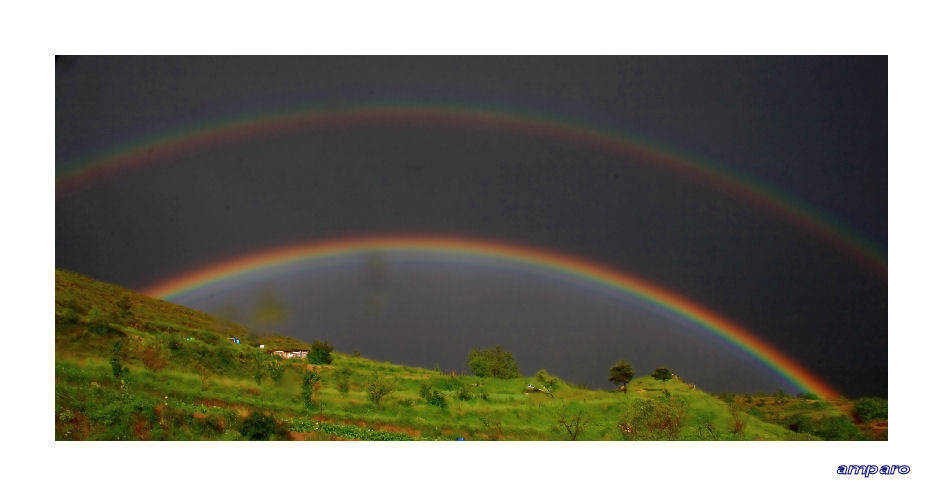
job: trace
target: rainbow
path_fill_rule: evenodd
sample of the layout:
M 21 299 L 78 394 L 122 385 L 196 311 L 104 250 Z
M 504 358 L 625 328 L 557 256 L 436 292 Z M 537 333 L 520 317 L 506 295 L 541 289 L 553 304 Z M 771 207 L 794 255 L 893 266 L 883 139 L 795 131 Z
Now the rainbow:
M 754 357 L 801 390 L 812 392 L 824 398 L 835 398 L 839 393 L 793 360 L 743 328 L 708 309 L 681 296 L 638 277 L 609 267 L 572 256 L 520 245 L 493 241 L 450 236 L 408 235 L 384 235 L 356 237 L 300 243 L 266 250 L 235 258 L 172 278 L 143 289 L 143 293 L 156 298 L 168 299 L 229 279 L 301 261 L 353 254 L 377 252 L 392 252 L 460 254 L 519 262 L 528 266 L 573 276 L 641 299 L 694 323 Z
M 57 195 L 68 192 L 94 181 L 134 167 L 140 167 L 197 149 L 265 135 L 346 126 L 397 124 L 476 126 L 553 138 L 595 147 L 638 159 L 712 185 L 778 216 L 794 225 L 814 234 L 887 278 L 887 249 L 866 238 L 837 219 L 799 199 L 723 166 L 650 141 L 600 127 L 551 116 L 516 110 L 512 111 L 475 105 L 432 103 L 392 103 L 380 102 L 336 108 L 322 107 L 250 114 L 239 117 L 214 120 L 142 138 L 61 167 L 56 180 Z

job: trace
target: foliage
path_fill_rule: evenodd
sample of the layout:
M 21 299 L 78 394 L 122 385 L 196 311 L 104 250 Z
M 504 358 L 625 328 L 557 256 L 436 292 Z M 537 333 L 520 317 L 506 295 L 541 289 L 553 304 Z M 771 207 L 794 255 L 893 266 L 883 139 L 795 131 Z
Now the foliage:
M 94 308 L 89 312 L 87 328 L 89 332 L 99 335 L 108 335 L 112 333 L 112 328 L 110 323 L 109 323 L 107 314 L 103 311 L 97 308 Z
M 636 399 L 631 408 L 623 417 L 619 426 L 624 438 L 639 440 L 677 440 L 680 434 L 684 412 L 684 404 L 681 400 L 673 401 L 662 399 L 657 400 L 651 399 Z
M 312 344 L 307 357 L 308 362 L 314 364 L 329 364 L 333 362 L 333 357 L 330 355 L 334 348 L 326 342 L 315 340 Z
M 471 388 L 468 384 L 462 383 L 460 387 L 457 391 L 456 394 L 459 400 L 463 401 L 467 401 L 472 400 L 473 396 Z
M 627 394 L 627 385 L 634 375 L 634 371 L 631 365 L 625 361 L 619 360 L 614 366 L 610 368 L 610 376 L 608 380 L 616 384 L 622 383 L 623 391 Z
M 353 375 L 353 371 L 348 367 L 342 367 L 334 370 L 333 377 L 338 391 L 345 394 L 349 392 L 351 377 Z
M 813 393 L 809 392 L 804 392 L 806 393 L 801 393 L 797 394 L 798 399 L 799 398 L 811 400 L 820 400 L 819 396 Z
M 123 365 L 123 364 L 126 359 L 126 353 L 121 341 L 115 341 L 112 346 L 112 352 L 109 361 L 114 379 L 119 379 L 129 370 L 128 367 Z
M 866 422 L 876 419 L 888 419 L 888 404 L 886 399 L 871 397 L 866 397 L 856 400 L 854 406 L 854 410 L 855 414 L 861 421 Z
M 440 391 L 433 389 L 429 383 L 421 383 L 419 392 L 420 396 L 429 404 L 441 408 L 447 408 L 447 401 L 444 395 Z
M 395 383 L 391 380 L 378 374 L 373 374 L 367 382 L 366 387 L 367 394 L 370 401 L 379 406 L 383 398 L 391 393 L 395 390 Z
M 265 362 L 265 369 L 267 373 L 271 379 L 274 383 L 278 383 L 284 375 L 285 369 L 285 365 L 282 364 L 280 360 L 273 359 Z
M 670 380 L 673 376 L 669 369 L 662 367 L 660 368 L 656 368 L 654 372 L 650 375 L 655 379 L 664 382 Z
M 520 373 L 516 362 L 510 352 L 501 350 L 501 346 L 497 346 L 493 349 L 474 349 L 470 351 L 468 358 L 468 365 L 475 375 L 483 377 L 493 377 L 505 379 L 519 377 Z
M 583 433 L 590 424 L 590 419 L 582 408 L 574 411 L 569 411 L 565 408 L 561 408 L 555 415 L 556 421 L 567 433 L 571 441 L 575 441 Z
M 535 379 L 541 386 L 544 391 L 552 397 L 554 397 L 554 392 L 556 385 L 560 382 L 560 378 L 550 375 L 545 369 L 541 369 L 536 375 Z
M 815 424 L 813 428 L 813 434 L 826 440 L 835 440 L 842 441 L 866 439 L 859 431 L 850 419 L 844 416 L 831 416 L 824 418 Z
M 283 439 L 287 438 L 287 429 L 280 425 L 273 417 L 256 412 L 252 412 L 249 416 L 242 421 L 239 430 L 243 438 L 247 440 L 260 440 Z
M 305 409 L 307 410 L 312 409 L 318 404 L 318 400 L 311 397 L 316 394 L 320 388 L 321 376 L 315 371 L 306 370 L 302 375 L 301 394 L 301 399 Z
M 129 293 L 123 293 L 118 299 L 115 304 L 117 309 L 116 315 L 119 320 L 123 322 L 127 321 L 131 316 L 131 311 L 132 305 L 131 298 Z

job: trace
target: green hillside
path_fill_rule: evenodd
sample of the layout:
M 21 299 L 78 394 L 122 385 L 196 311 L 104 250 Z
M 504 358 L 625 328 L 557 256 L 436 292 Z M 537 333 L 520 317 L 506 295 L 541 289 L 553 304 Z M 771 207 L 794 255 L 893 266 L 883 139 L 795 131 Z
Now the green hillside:
M 758 397 L 711 395 L 674 377 L 663 382 L 646 375 L 630 381 L 626 392 L 585 389 L 559 381 L 548 388 L 546 378 L 527 377 L 501 378 L 445 374 L 432 370 L 377 361 L 334 351 L 330 365 L 313 365 L 302 359 L 281 359 L 270 354 L 275 349 L 309 349 L 311 345 L 286 336 L 255 336 L 246 327 L 63 270 L 56 270 L 55 436 L 57 440 L 238 440 L 242 439 L 487 440 L 808 440 L 832 437 L 831 431 L 815 428 L 831 421 L 847 440 L 864 438 L 863 423 L 854 424 L 847 408 L 812 399 L 772 397 L 758 406 Z M 600 364 L 600 374 L 607 374 L 609 364 Z

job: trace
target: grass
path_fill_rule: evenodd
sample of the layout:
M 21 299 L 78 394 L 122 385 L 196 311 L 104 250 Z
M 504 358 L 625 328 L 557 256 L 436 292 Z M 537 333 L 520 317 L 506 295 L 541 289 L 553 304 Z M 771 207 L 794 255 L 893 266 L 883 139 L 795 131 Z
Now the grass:
M 190 309 L 156 300 L 70 272 L 56 270 L 56 439 L 132 440 L 340 439 L 379 440 L 563 440 L 573 438 L 562 423 L 572 426 L 577 415 L 583 422 L 577 440 L 665 439 L 692 440 L 791 440 L 818 439 L 812 432 L 794 432 L 785 421 L 790 415 L 807 413 L 816 419 L 843 414 L 834 407 L 815 409 L 810 399 L 758 407 L 742 397 L 718 397 L 698 390 L 676 378 L 662 383 L 647 376 L 631 380 L 627 392 L 594 390 L 561 382 L 551 396 L 527 388 L 537 382 L 533 376 L 503 379 L 447 374 L 432 370 L 388 363 L 336 352 L 332 365 L 316 367 L 319 377 L 308 409 L 302 399 L 302 375 L 309 365 L 301 360 L 280 360 L 255 347 L 266 343 L 266 349 L 308 347 L 290 337 L 251 336 L 248 329 Z M 368 399 L 367 384 L 378 375 L 394 383 L 394 391 L 376 404 Z M 116 358 L 125 370 L 117 378 L 109 361 Z M 285 368 L 276 381 L 269 371 L 273 363 Z M 131 304 L 124 309 L 115 304 L 124 294 Z M 349 371 L 346 392 L 341 388 L 343 371 Z M 242 337 L 243 344 L 230 343 L 226 337 Z M 107 326 L 94 326 L 103 316 L 107 316 Z M 642 412 L 656 412 L 643 419 Z

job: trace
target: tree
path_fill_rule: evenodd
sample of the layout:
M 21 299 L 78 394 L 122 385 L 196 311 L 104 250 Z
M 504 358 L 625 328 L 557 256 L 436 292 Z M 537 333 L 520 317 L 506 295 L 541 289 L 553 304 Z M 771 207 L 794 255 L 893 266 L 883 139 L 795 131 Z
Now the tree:
M 315 371 L 306 370 L 303 374 L 301 388 L 301 398 L 305 409 L 311 409 L 317 405 L 318 401 L 316 398 L 312 399 L 312 395 L 316 395 L 320 388 L 321 376 Z
M 551 375 L 544 369 L 541 369 L 536 375 L 535 379 L 543 388 L 543 390 L 553 398 L 554 396 L 553 392 L 560 381 L 559 378 Z
M 580 434 L 582 434 L 589 425 L 589 418 L 581 408 L 574 413 L 568 413 L 566 409 L 561 409 L 557 415 L 557 423 L 561 425 L 566 431 L 569 436 L 571 441 L 575 441 Z
M 520 373 L 516 362 L 510 352 L 501 350 L 500 346 L 497 346 L 493 349 L 474 349 L 470 351 L 468 359 L 469 368 L 478 376 L 484 377 L 509 378 L 519 377 Z
M 312 344 L 309 352 L 307 356 L 308 362 L 314 364 L 330 364 L 333 360 L 331 353 L 333 350 L 333 346 L 328 344 L 329 343 L 315 340 Z
M 668 368 L 661 367 L 656 369 L 651 375 L 654 379 L 665 382 L 672 379 L 673 375 Z
M 368 397 L 370 401 L 379 406 L 382 399 L 395 390 L 395 384 L 391 380 L 381 376 L 379 374 L 375 374 L 368 380 L 366 388 Z
M 121 379 L 125 373 L 129 371 L 129 367 L 122 365 L 126 358 L 126 353 L 122 344 L 119 340 L 113 343 L 111 356 L 109 362 L 112 368 L 113 375 L 115 379 Z
M 622 383 L 623 387 L 623 392 L 627 394 L 627 384 L 634 376 L 634 371 L 631 365 L 624 361 L 620 360 L 617 364 L 610 368 L 610 376 L 608 380 L 616 384 Z

